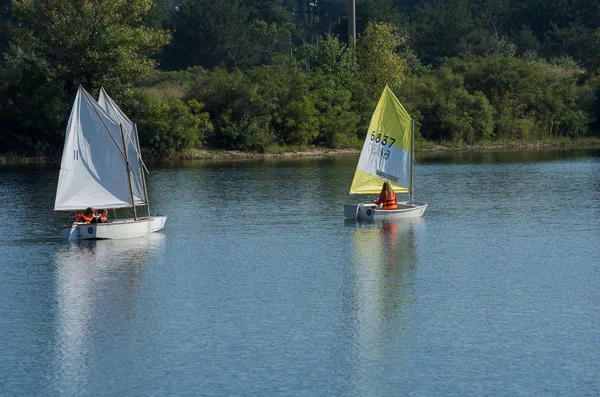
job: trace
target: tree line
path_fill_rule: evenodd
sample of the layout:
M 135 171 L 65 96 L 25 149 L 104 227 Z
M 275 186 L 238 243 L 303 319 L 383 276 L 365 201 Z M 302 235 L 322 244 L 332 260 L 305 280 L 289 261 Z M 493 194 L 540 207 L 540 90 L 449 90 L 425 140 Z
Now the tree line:
M 157 155 L 178 154 L 188 149 L 204 147 L 262 152 L 319 146 L 333 148 L 359 147 L 383 86 L 389 85 L 416 121 L 418 140 L 464 144 L 541 140 L 588 136 L 597 130 L 600 111 L 600 3 L 595 0 L 541 2 L 535 0 L 356 0 L 357 39 L 347 38 L 347 0 L 109 0 L 0 0 L 0 154 L 59 156 L 63 145 L 64 132 L 74 96 L 79 84 L 94 94 L 103 86 L 139 126 L 142 148 Z

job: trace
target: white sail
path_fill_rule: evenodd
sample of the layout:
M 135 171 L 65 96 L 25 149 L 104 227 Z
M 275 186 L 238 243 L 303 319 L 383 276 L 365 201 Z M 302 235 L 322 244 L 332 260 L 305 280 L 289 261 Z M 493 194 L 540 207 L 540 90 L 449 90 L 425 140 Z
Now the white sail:
M 59 210 L 79 210 L 87 207 L 104 208 L 120 208 L 133 206 L 132 197 L 126 163 L 120 124 L 104 110 L 99 105 L 81 86 L 77 93 L 67 128 L 54 209 Z M 136 205 L 144 203 L 144 196 L 134 192 L 134 201 Z
M 98 100 L 99 105 L 115 120 L 123 125 L 125 133 L 127 147 L 127 151 L 131 174 L 132 186 L 135 196 L 140 198 L 143 204 L 147 202 L 146 191 L 144 186 L 144 182 L 143 168 L 144 166 L 139 148 L 139 141 L 136 127 L 106 92 L 103 87 L 101 88 Z

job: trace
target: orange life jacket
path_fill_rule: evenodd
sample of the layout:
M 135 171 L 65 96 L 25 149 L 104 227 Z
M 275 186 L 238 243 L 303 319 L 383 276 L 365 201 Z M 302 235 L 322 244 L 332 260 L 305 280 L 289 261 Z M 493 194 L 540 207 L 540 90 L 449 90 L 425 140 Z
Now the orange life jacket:
M 75 222 L 80 222 L 91 223 L 91 222 L 93 218 L 92 216 L 88 216 L 84 214 L 77 214 L 76 217 Z
M 105 222 L 107 221 L 107 216 L 101 215 L 99 219 L 100 221 Z
M 383 199 L 382 208 L 384 210 L 397 210 L 396 195 L 392 190 L 390 196 L 386 191 L 385 196 L 386 194 L 384 201 Z

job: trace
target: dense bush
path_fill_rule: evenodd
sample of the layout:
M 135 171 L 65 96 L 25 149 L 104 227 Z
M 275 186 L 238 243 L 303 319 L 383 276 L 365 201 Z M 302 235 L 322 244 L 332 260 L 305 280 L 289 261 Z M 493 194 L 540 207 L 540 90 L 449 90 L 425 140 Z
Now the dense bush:
M 455 72 L 464 74 L 465 86 L 469 91 L 482 91 L 497 110 L 498 119 L 514 121 L 508 123 L 517 126 L 516 130 L 504 128 L 496 130 L 498 138 L 510 137 L 518 132 L 521 136 L 514 136 L 521 139 L 544 138 L 552 135 L 571 136 L 582 136 L 588 129 L 589 120 L 587 111 L 592 105 L 586 89 L 581 83 L 581 70 L 552 65 L 544 61 L 524 62 L 516 58 L 491 57 L 472 57 L 465 60 L 454 58 L 448 64 Z
M 244 73 L 238 70 L 230 73 L 223 69 L 216 69 L 209 73 L 199 75 L 189 92 L 189 98 L 197 99 L 206 105 L 206 109 L 209 113 L 216 129 L 206 138 L 207 146 L 241 150 L 262 151 L 274 144 L 282 146 L 301 148 L 313 145 L 322 145 L 332 147 L 344 147 L 356 145 L 356 125 L 358 118 L 352 111 L 351 93 L 336 83 L 335 79 L 318 72 L 305 73 L 293 59 L 286 58 L 271 66 L 261 66 Z
M 479 91 L 470 92 L 465 88 L 463 77 L 452 72 L 449 68 L 444 67 L 429 75 L 409 79 L 404 87 L 402 97 L 407 99 L 408 104 L 418 110 L 417 115 L 412 117 L 418 118 L 420 126 L 420 132 L 423 137 L 430 140 L 459 142 L 471 144 L 492 138 L 494 122 L 493 117 L 495 111 L 486 96 Z
M 428 139 L 466 143 L 470 144 L 495 139 L 504 139 L 525 141 L 559 136 L 576 137 L 585 135 L 589 131 L 594 96 L 589 84 L 582 84 L 581 73 L 578 69 L 570 69 L 539 60 L 534 62 L 525 62 L 518 59 L 495 56 L 479 57 L 451 58 L 440 68 L 428 74 L 409 79 L 401 91 L 409 105 L 417 109 L 423 136 Z
M 149 92 L 143 89 L 137 89 L 132 96 L 124 101 L 123 105 L 124 109 L 138 125 L 138 129 L 141 145 L 152 153 L 162 155 L 166 155 L 192 148 L 201 146 L 205 135 L 211 132 L 213 128 L 207 113 L 202 113 L 202 105 L 194 100 L 188 102 L 187 104 L 180 100 L 171 100 L 165 101 L 157 100 L 151 96 Z
M 24 154 L 29 156 L 48 155 L 59 155 L 63 146 L 64 130 L 69 113 L 69 109 L 74 98 L 64 99 L 62 87 L 47 62 L 31 53 L 13 45 L 0 64 L 0 152 Z

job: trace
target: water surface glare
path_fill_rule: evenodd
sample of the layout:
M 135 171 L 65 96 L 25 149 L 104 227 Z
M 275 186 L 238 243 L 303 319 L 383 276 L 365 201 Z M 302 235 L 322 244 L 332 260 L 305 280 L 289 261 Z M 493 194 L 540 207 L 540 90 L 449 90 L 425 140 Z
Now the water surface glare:
M 420 155 L 415 173 L 415 198 L 430 205 L 423 219 L 365 224 L 343 220 L 343 204 L 354 201 L 347 195 L 357 158 L 278 160 L 211 163 L 154 164 L 148 179 L 152 211 L 170 216 L 164 230 L 146 238 L 73 244 L 60 240 L 58 229 L 69 222 L 72 214 L 52 213 L 58 170 L 57 166 L 0 166 L 0 396 L 464 396 L 600 396 L 600 150 L 552 151 Z

